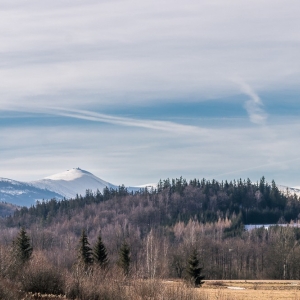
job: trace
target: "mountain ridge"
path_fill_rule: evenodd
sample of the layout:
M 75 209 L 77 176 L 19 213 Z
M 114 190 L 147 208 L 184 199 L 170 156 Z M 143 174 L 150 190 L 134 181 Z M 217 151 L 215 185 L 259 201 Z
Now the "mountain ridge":
M 74 198 L 78 195 L 85 195 L 86 190 L 98 191 L 102 192 L 105 187 L 114 189 L 118 189 L 118 186 L 101 179 L 89 172 L 78 168 L 74 168 L 66 171 L 48 176 L 40 180 L 25 182 L 0 177 L 0 201 L 10 203 L 21 206 L 27 206 L 34 205 L 37 201 L 48 200 L 53 198 L 60 199 L 64 198 L 69 199 Z M 141 187 L 126 187 L 130 191 L 138 191 Z

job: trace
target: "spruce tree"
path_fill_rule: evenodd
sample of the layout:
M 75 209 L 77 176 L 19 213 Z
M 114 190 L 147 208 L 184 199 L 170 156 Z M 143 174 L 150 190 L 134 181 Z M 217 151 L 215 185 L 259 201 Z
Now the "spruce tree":
M 125 276 L 128 276 L 130 267 L 130 249 L 127 243 L 126 244 L 125 240 L 121 246 L 119 253 L 119 264 L 122 269 Z
M 94 261 L 99 264 L 102 269 L 103 267 L 103 269 L 107 267 L 109 260 L 108 262 L 108 257 L 106 248 L 102 241 L 101 235 L 99 235 L 96 243 L 93 250 Z
M 79 244 L 79 252 L 78 254 L 79 262 L 81 262 L 86 266 L 92 263 L 93 261 L 92 254 L 92 250 L 88 241 L 88 239 L 85 230 L 82 230 L 82 233 L 80 237 Z
M 205 282 L 201 281 L 206 277 L 202 275 L 201 276 L 202 269 L 203 268 L 199 267 L 199 262 L 198 255 L 196 249 L 194 249 L 191 254 L 188 260 L 188 263 L 187 272 L 192 282 L 195 287 L 199 287 Z
M 22 227 L 16 239 L 13 244 L 13 246 L 17 260 L 18 260 L 23 264 L 28 261 L 31 257 L 32 253 L 33 250 L 30 242 L 30 238 L 27 234 L 24 228 Z

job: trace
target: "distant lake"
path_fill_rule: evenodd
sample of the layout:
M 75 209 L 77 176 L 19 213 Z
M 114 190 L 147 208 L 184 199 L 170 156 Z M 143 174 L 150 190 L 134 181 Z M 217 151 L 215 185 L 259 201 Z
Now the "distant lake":
M 296 224 L 259 224 L 251 225 L 253 224 L 246 225 L 244 226 L 246 231 L 252 230 L 255 229 L 264 227 L 266 229 L 270 229 L 268 228 L 272 226 L 289 227 L 300 227 L 300 224 L 294 223 Z

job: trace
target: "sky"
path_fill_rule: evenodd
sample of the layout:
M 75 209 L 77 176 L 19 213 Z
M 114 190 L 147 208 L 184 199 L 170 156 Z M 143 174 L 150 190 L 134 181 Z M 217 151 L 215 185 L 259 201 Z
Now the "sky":
M 0 177 L 31 182 L 78 166 L 113 184 L 138 185 L 157 182 L 161 179 L 183 177 L 187 179 L 199 178 L 226 180 L 250 178 L 254 183 L 264 175 L 267 180 L 291 187 L 300 186 L 300 122 L 299 118 L 300 110 L 300 1 L 254 0 L 250 1 L 230 0 L 189 0 L 185 1 L 169 0 L 132 0 L 40 1 L 2 0 L 0 7 Z

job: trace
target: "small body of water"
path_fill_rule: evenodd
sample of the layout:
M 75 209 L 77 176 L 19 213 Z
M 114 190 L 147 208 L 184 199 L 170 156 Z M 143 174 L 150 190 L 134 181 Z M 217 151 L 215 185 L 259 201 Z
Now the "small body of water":
M 294 223 L 296 224 L 252 224 L 246 225 L 244 226 L 246 231 L 252 230 L 255 229 L 264 227 L 265 229 L 269 229 L 269 227 L 273 226 L 290 227 L 300 227 L 300 224 Z

